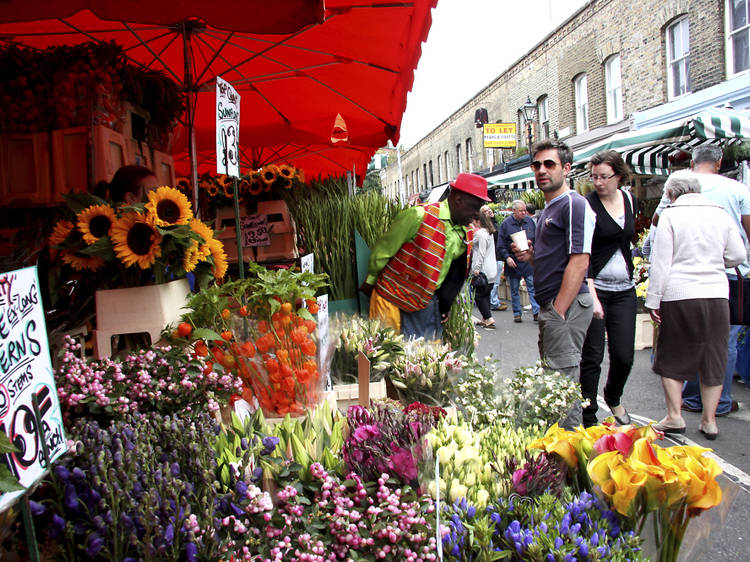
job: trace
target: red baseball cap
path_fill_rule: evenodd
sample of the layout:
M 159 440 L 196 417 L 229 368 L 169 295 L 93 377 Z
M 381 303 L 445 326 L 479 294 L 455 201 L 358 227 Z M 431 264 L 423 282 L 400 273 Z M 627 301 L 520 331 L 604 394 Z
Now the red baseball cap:
M 485 201 L 492 201 L 488 196 L 487 181 L 485 178 L 475 174 L 467 173 L 460 173 L 454 181 L 449 184 L 453 189 L 467 193 Z

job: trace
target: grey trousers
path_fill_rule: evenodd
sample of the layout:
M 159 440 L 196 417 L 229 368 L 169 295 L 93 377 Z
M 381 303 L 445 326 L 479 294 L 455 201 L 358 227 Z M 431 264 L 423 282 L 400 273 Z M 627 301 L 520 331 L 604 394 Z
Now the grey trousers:
M 580 293 L 573 301 L 567 311 L 565 319 L 560 316 L 550 303 L 541 306 L 539 317 L 539 338 L 538 342 L 540 357 L 547 362 L 550 367 L 558 371 L 579 383 L 581 353 L 586 334 L 593 315 L 593 297 L 588 293 Z M 582 411 L 581 404 L 576 402 L 560 425 L 566 429 L 570 430 L 582 424 Z

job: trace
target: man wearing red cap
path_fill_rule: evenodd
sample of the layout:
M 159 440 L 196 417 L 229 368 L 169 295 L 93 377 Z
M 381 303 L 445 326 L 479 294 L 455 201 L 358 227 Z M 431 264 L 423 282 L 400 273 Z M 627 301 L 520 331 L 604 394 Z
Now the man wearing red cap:
M 478 214 L 481 206 L 488 201 L 486 180 L 479 175 L 462 173 L 451 183 L 448 197 L 444 202 L 420 205 L 405 209 L 397 216 L 391 227 L 372 248 L 367 276 L 360 290 L 371 296 L 370 315 L 399 330 L 407 337 L 439 338 L 442 334 L 442 325 L 447 319 L 451 305 L 460 291 L 467 276 L 472 237 L 468 226 Z

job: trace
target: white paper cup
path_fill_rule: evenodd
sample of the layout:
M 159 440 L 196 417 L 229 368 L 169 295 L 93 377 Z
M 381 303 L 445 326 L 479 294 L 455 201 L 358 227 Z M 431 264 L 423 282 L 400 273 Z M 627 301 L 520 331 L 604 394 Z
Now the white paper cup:
M 522 230 L 511 234 L 512 241 L 515 243 L 519 251 L 524 251 L 529 249 L 528 241 L 525 230 Z

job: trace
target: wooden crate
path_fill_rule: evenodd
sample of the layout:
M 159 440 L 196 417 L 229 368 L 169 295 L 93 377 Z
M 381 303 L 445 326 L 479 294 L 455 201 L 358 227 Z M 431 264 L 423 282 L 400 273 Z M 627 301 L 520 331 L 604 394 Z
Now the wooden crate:
M 89 141 L 89 129 L 85 126 L 55 130 L 51 132 L 52 154 L 52 171 L 53 181 L 51 202 L 63 202 L 63 194 L 71 192 L 82 193 L 88 191 L 89 181 L 90 160 Z
M 51 192 L 50 147 L 50 133 L 29 133 L 27 134 L 0 134 L 0 204 L 18 206 L 22 205 L 31 206 L 47 204 L 50 200 Z
M 173 157 L 166 153 L 156 150 L 152 150 L 152 169 L 159 181 L 160 185 L 166 185 L 176 187 L 176 180 Z
M 93 167 L 94 175 L 93 180 L 95 184 L 100 181 L 110 181 L 118 169 L 126 164 L 135 163 L 131 158 L 136 157 L 129 152 L 131 151 L 124 135 L 106 127 L 97 124 L 93 129 L 92 141 L 94 146 L 94 158 Z
M 350 405 L 359 404 L 359 384 L 350 384 L 348 385 L 333 385 L 333 391 L 338 409 L 345 413 Z M 369 386 L 369 396 L 371 400 L 376 399 L 381 399 L 386 397 L 386 381 L 382 380 L 377 382 L 371 382 Z

